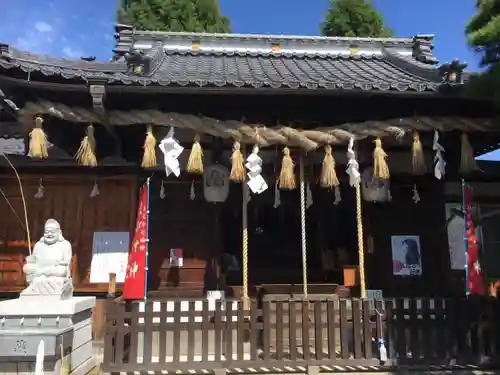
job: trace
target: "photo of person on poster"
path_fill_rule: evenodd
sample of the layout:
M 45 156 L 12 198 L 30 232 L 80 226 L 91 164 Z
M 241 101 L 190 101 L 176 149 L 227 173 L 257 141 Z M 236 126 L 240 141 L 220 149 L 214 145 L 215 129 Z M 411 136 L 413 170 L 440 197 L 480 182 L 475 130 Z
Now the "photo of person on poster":
M 399 235 L 391 237 L 392 252 L 393 260 L 393 274 L 397 276 L 420 276 L 422 273 L 421 254 L 419 236 L 409 235 Z

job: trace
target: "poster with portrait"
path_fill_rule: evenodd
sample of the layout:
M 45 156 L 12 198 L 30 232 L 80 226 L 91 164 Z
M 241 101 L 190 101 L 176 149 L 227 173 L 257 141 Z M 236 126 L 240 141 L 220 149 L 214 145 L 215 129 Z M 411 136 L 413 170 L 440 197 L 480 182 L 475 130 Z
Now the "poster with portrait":
M 393 275 L 398 276 L 422 276 L 422 267 L 421 252 L 419 236 L 413 235 L 395 235 L 391 237 L 391 241 L 393 265 Z

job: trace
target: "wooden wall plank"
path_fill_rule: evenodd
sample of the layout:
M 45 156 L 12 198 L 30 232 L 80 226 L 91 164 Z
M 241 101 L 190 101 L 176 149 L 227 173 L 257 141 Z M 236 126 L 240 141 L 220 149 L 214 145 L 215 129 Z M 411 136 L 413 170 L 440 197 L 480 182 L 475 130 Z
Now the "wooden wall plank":
M 21 177 L 26 200 L 31 238 L 34 244 L 43 234 L 43 225 L 47 219 L 53 217 L 61 224 L 65 238 L 71 242 L 73 247 L 74 265 L 72 272 L 76 291 L 106 291 L 106 285 L 89 284 L 93 234 L 96 231 L 127 231 L 131 233 L 133 229 L 133 220 L 129 220 L 132 214 L 135 218 L 137 177 L 132 175 L 108 177 L 92 176 L 80 174 L 68 175 L 52 175 L 26 174 Z M 24 229 L 3 196 L 0 196 L 0 266 L 0 292 L 24 287 L 24 277 L 21 270 L 24 259 L 28 254 L 27 243 L 23 246 L 13 246 L 14 241 L 26 241 L 26 234 Z M 0 187 L 19 217 L 24 221 L 24 216 L 21 196 L 17 180 L 11 175 L 1 175 L 0 180 Z M 41 177 L 44 187 L 44 196 L 40 199 L 34 198 L 40 182 Z M 96 198 L 89 197 L 95 180 L 98 184 L 100 194 Z

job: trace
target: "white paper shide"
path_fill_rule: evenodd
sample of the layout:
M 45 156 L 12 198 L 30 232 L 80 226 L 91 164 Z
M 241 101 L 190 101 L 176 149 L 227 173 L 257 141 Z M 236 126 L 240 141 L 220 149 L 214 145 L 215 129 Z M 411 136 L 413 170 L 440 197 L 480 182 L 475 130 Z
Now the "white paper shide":
M 349 182 L 352 187 L 354 187 L 359 184 L 361 180 L 361 176 L 359 170 L 359 164 L 357 160 L 356 161 L 356 156 L 354 150 L 354 138 L 351 137 L 349 140 L 347 152 L 347 158 L 348 160 L 346 172 L 349 176 Z
M 251 154 L 247 157 L 245 166 L 248 170 L 247 174 L 248 180 L 247 184 L 251 192 L 255 194 L 260 194 L 268 189 L 268 186 L 261 174 L 262 172 L 262 158 L 258 155 L 259 149 L 257 145 L 255 145 L 252 150 Z
M 166 137 L 160 142 L 159 147 L 162 152 L 164 156 L 164 162 L 166 175 L 167 177 L 171 174 L 173 174 L 178 178 L 180 174 L 180 164 L 178 159 L 180 155 L 184 149 L 177 141 L 174 137 L 174 129 L 175 128 L 171 127 Z
M 435 130 L 433 140 L 433 149 L 436 153 L 434 159 L 434 173 L 436 178 L 440 180 L 445 177 L 446 171 L 446 162 L 443 155 L 445 151 L 443 147 L 439 142 L 439 134 L 437 130 Z

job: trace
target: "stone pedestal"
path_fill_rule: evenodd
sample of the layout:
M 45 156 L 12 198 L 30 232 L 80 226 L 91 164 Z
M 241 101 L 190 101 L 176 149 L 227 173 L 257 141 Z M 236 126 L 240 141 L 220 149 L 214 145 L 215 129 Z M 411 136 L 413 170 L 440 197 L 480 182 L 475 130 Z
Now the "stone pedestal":
M 82 375 L 88 373 L 95 365 L 92 354 L 92 340 L 91 313 L 95 303 L 95 297 L 75 297 L 65 300 L 57 300 L 40 296 L 29 296 L 0 302 L 0 374 L 19 374 L 28 375 L 34 373 L 36 356 L 39 343 L 43 339 L 45 352 L 44 365 L 44 375 L 59 375 L 61 363 L 61 344 L 64 351 L 64 363 L 69 370 L 69 374 Z

